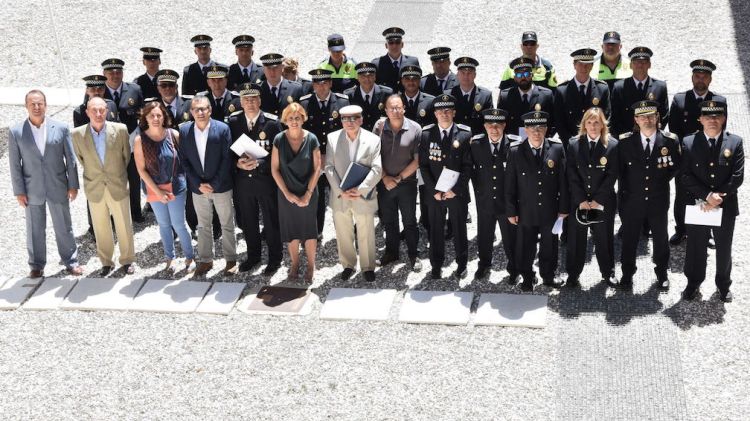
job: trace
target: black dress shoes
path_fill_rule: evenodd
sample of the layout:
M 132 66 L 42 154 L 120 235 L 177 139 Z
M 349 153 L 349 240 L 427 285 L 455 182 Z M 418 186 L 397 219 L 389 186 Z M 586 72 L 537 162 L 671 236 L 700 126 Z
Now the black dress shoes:
M 666 274 L 662 275 L 657 276 L 657 282 L 656 284 L 658 289 L 662 291 L 666 291 L 668 290 L 670 286 L 670 282 L 668 277 Z
M 520 285 L 520 289 L 525 292 L 529 292 L 533 291 L 533 278 L 524 278 Z
M 376 264 L 380 266 L 385 266 L 391 263 L 399 261 L 399 258 L 396 256 L 388 254 L 384 254 L 380 259 L 376 261 Z
M 439 268 L 433 268 L 431 271 L 431 279 L 436 280 L 442 279 L 441 269 Z
M 454 274 L 456 278 L 461 279 L 465 278 L 467 276 L 468 272 L 466 267 L 464 266 L 459 266 L 456 270 Z
M 366 282 L 371 283 L 375 282 L 376 278 L 375 272 L 370 270 L 371 271 L 365 271 L 363 274 L 364 278 Z
M 562 286 L 562 282 L 558 281 L 557 280 L 556 282 L 554 278 L 545 278 L 547 279 L 543 279 L 542 285 L 552 288 L 558 289 Z
M 674 245 L 679 245 L 686 237 L 684 233 L 676 232 L 675 234 L 671 236 L 669 240 L 669 244 Z
M 421 271 L 423 267 L 421 261 L 417 258 L 410 258 L 411 268 L 412 272 L 421 272 Z
M 565 287 L 570 288 L 580 288 L 581 286 L 579 279 L 577 276 L 569 276 L 566 281 L 565 283 Z
M 613 274 L 608 277 L 603 277 L 602 282 L 604 282 L 611 287 L 625 290 L 632 289 L 633 285 L 633 278 L 632 274 L 623 274 L 623 275 L 618 282 L 614 274 Z
M 240 264 L 239 268 L 239 272 L 246 272 L 251 270 L 257 265 L 260 263 L 260 259 L 248 259 L 246 260 Z
M 354 269 L 350 268 L 346 268 L 341 272 L 340 276 L 341 280 L 345 281 L 349 280 L 354 273 Z
M 509 272 L 509 277 L 508 281 L 509 285 L 515 285 L 518 281 L 519 274 L 516 272 Z
M 480 266 L 477 270 L 474 275 L 474 279 L 479 279 L 487 277 L 490 273 L 490 267 Z
M 683 300 L 690 301 L 695 300 L 699 295 L 699 289 L 695 287 L 688 286 L 682 291 L 681 296 Z
M 733 295 L 731 291 L 727 290 L 725 291 L 720 291 L 720 298 L 722 302 L 729 303 L 733 301 Z
M 263 272 L 262 272 L 264 276 L 271 276 L 277 272 L 280 268 L 280 266 L 281 266 L 279 262 L 272 262 L 274 263 L 270 263 L 264 268 Z

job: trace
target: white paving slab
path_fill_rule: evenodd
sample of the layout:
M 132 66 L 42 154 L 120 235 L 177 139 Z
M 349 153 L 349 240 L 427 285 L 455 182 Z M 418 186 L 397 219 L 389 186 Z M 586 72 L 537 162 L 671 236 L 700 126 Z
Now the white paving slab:
M 130 310 L 150 312 L 175 313 L 190 313 L 194 312 L 211 286 L 211 282 L 203 282 L 179 280 L 171 280 L 149 279 L 132 302 Z
M 0 310 L 11 310 L 16 309 L 23 303 L 42 280 L 44 278 L 37 278 L 33 279 L 25 278 L 20 278 L 22 279 L 8 280 L 0 289 Z
M 397 292 L 395 289 L 364 289 L 342 288 L 332 288 L 329 292 L 321 310 L 320 315 L 320 319 L 337 320 L 388 320 L 392 304 Z
M 69 310 L 109 310 L 124 311 L 129 310 L 136 294 L 145 281 L 144 279 L 102 278 L 85 278 L 80 280 L 68 295 L 60 306 L 60 309 Z
M 280 285 L 275 285 L 272 287 L 282 287 L 290 289 L 299 290 L 300 294 L 298 298 L 291 299 L 275 300 L 267 295 L 260 299 L 257 295 L 269 286 L 254 289 L 246 296 L 241 301 L 236 308 L 242 312 L 248 314 L 265 314 L 287 316 L 302 316 L 309 315 L 312 311 L 312 306 L 315 301 L 316 295 L 306 288 L 288 287 Z
M 242 283 L 218 282 L 213 284 L 211 288 L 196 309 L 196 313 L 227 315 L 229 314 L 245 288 L 246 284 Z
M 45 278 L 43 283 L 36 290 L 33 294 L 23 305 L 23 310 L 54 310 L 58 309 L 72 288 L 76 285 L 77 279 L 67 278 Z
M 454 325 L 463 325 L 467 324 L 470 318 L 470 310 L 473 296 L 472 292 L 417 291 L 416 291 L 408 291 L 405 296 L 402 305 L 399 316 L 399 321 L 407 323 L 441 324 Z
M 512 294 L 487 293 L 480 296 L 479 305 L 474 320 L 475 325 L 511 326 L 537 328 L 544 328 L 546 325 L 547 307 L 548 297 L 544 295 Z

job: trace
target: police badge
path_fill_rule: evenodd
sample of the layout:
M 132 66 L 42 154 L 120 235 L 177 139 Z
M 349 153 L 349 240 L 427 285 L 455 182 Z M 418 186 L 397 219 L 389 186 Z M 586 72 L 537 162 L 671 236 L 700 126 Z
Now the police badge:
M 183 120 L 187 121 L 189 119 L 189 115 L 188 112 L 184 112 L 183 115 Z
M 263 131 L 262 130 L 259 134 L 259 139 L 261 140 L 265 140 L 266 138 L 266 133 Z
M 231 114 L 232 113 L 234 112 L 236 108 L 235 108 L 234 104 L 230 104 L 228 108 L 228 110 Z
M 474 107 L 474 108 L 478 113 L 481 109 L 481 105 L 480 103 L 476 103 Z
M 426 116 L 426 112 L 425 109 L 421 109 L 419 112 L 419 114 L 421 117 L 425 117 Z
M 456 139 L 454 139 L 452 146 L 457 149 L 458 147 L 459 149 L 460 144 L 458 140 Z
M 648 99 L 651 100 L 655 100 L 655 96 L 652 92 L 648 94 Z
M 382 102 L 378 104 L 378 109 L 382 111 L 384 109 L 384 105 Z
M 664 147 L 662 147 L 660 151 L 660 152 L 662 156 L 667 156 L 669 152 L 668 148 Z
M 334 110 L 332 112 L 332 116 L 334 119 L 339 117 L 339 115 L 338 111 Z
M 536 112 L 537 111 L 541 111 L 542 108 L 540 104 L 538 103 L 537 103 L 534 108 Z
M 131 97 L 130 99 L 129 97 L 127 102 L 129 106 L 131 106 L 135 105 L 135 99 Z
M 592 99 L 592 105 L 597 106 L 600 102 L 599 98 L 595 97 L 593 98 Z
M 723 152 L 724 157 L 728 159 L 729 158 L 731 157 L 732 153 L 730 150 L 731 149 L 725 149 Z
M 600 161 L 600 165 L 605 166 L 607 163 L 607 158 L 605 157 L 601 157 L 599 163 Z
M 290 105 L 293 101 L 294 103 L 294 100 L 292 96 L 287 96 L 287 101 Z
M 550 159 L 547 162 L 547 164 L 550 169 L 554 168 L 555 164 L 554 160 Z

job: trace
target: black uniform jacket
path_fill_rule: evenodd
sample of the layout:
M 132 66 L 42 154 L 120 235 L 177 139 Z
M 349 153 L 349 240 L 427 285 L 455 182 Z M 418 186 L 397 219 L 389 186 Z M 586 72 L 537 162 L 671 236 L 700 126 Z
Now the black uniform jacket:
M 618 176 L 618 141 L 610 136 L 605 147 L 600 139 L 594 149 L 592 155 L 589 151 L 588 139 L 587 134 L 570 138 L 567 153 L 567 176 L 571 196 L 570 203 L 570 211 L 574 212 L 582 201 L 595 201 L 604 206 L 606 212 L 614 212 L 616 204 L 615 184 Z
M 448 142 L 443 142 L 441 128 L 436 124 L 423 127 L 419 148 L 419 169 L 426 188 L 425 193 L 432 197 L 436 193 L 435 186 L 439 179 L 443 169 L 446 168 L 461 173 L 452 191 L 456 194 L 456 198 L 450 200 L 460 200 L 470 203 L 470 196 L 468 188 L 468 182 L 471 176 L 472 167 L 470 150 L 471 132 L 469 127 L 454 123 L 448 137 Z
M 235 194 L 245 194 L 253 196 L 276 194 L 276 184 L 271 173 L 271 154 L 273 146 L 273 139 L 283 129 L 274 114 L 260 112 L 252 131 L 248 127 L 248 121 L 242 109 L 229 116 L 228 121 L 233 142 L 244 134 L 264 148 L 270 154 L 266 157 L 258 160 L 259 166 L 251 171 L 244 170 L 237 167 L 236 163 L 239 158 L 234 151 L 230 151 L 233 158 L 233 170 L 236 185 L 243 189 Z
M 555 132 L 554 128 L 555 124 L 554 119 L 554 96 L 551 90 L 533 84 L 529 94 L 528 106 L 524 106 L 521 93 L 517 87 L 509 88 L 501 91 L 496 107 L 507 111 L 509 115 L 506 125 L 505 132 L 511 134 L 518 134 L 519 128 L 523 126 L 523 122 L 521 116 L 527 112 L 536 110 L 536 106 L 539 105 L 540 111 L 544 111 L 550 114 L 550 120 L 548 123 L 547 137 L 552 137 Z
M 345 90 L 344 93 L 348 98 L 350 104 L 360 106 L 363 110 L 363 122 L 362 127 L 372 132 L 374 125 L 380 117 L 385 116 L 385 103 L 388 96 L 394 92 L 390 87 L 375 84 L 373 89 L 369 104 L 367 104 L 359 86 L 357 85 Z
M 443 86 L 441 90 L 439 84 L 435 75 L 431 73 L 422 77 L 420 81 L 420 90 L 430 95 L 436 96 L 441 95 L 444 91 L 449 90 L 458 85 L 455 74 L 453 72 L 449 72 L 445 79 Z
M 475 85 L 472 90 L 467 102 L 460 88 L 458 85 L 444 92 L 453 96 L 456 100 L 455 109 L 456 109 L 455 122 L 469 126 L 474 134 L 479 134 L 484 132 L 483 126 L 484 122 L 482 113 L 481 112 L 486 109 L 492 108 L 493 103 L 492 94 L 490 90 Z
M 619 166 L 619 175 L 620 209 L 622 214 L 639 213 L 645 209 L 654 207 L 665 212 L 670 208 L 670 181 L 678 172 L 680 163 L 681 149 L 676 135 L 668 132 L 657 131 L 648 160 L 644 159 L 644 151 L 640 132 L 622 134 L 618 144 Z
M 498 153 L 493 156 L 489 138 L 486 134 L 482 133 L 471 138 L 470 150 L 473 166 L 471 178 L 478 212 L 491 213 L 499 215 L 505 214 L 505 171 L 511 142 L 522 140 L 516 135 L 506 135 L 501 139 Z
M 302 127 L 317 136 L 319 142 L 321 154 L 325 154 L 329 134 L 342 128 L 339 112 L 341 108 L 350 105 L 346 95 L 331 92 L 329 99 L 326 103 L 326 109 L 321 109 L 317 96 L 313 94 L 304 95 L 300 100 L 300 105 L 306 110 L 308 117 Z
M 611 93 L 611 116 L 610 121 L 611 133 L 618 138 L 620 134 L 632 131 L 634 125 L 632 104 L 644 100 L 652 100 L 658 102 L 658 111 L 660 115 L 660 124 L 663 129 L 668 121 L 668 105 L 667 86 L 665 82 L 648 77 L 644 87 L 643 91 L 639 91 L 633 77 L 620 80 L 615 83 Z
M 583 114 L 590 108 L 595 106 L 601 108 L 608 119 L 610 116 L 610 94 L 608 86 L 606 82 L 601 81 L 590 78 L 586 90 L 586 96 L 582 97 L 575 81 L 571 80 L 560 84 L 555 91 L 554 96 L 554 105 L 555 113 L 554 118 L 556 129 L 560 139 L 565 141 L 578 134 Z

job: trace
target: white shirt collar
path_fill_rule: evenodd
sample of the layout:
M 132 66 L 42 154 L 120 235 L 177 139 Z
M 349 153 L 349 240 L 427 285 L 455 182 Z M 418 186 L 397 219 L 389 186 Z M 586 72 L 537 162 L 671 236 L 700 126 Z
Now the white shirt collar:
M 323 101 L 330 102 L 331 97 L 331 93 L 330 91 L 328 95 L 325 99 L 321 99 L 315 95 L 315 97 L 318 103 L 322 102 Z
M 702 95 L 699 94 L 693 89 L 694 96 L 697 98 L 702 98 L 702 100 L 705 100 L 707 95 L 708 95 L 708 92 Z
M 575 77 L 573 78 L 576 84 L 578 89 L 580 90 L 580 86 L 584 85 L 582 86 L 588 87 L 589 83 L 591 79 L 590 78 L 586 80 L 586 81 L 582 83 L 580 82 Z
M 214 65 L 214 60 L 212 59 L 210 59 L 208 63 L 204 64 L 200 63 L 199 61 L 197 62 L 202 71 L 205 67 Z
M 418 90 L 414 97 L 409 97 L 404 91 L 404 95 L 407 99 L 407 101 L 409 100 L 413 100 L 415 103 L 418 102 L 417 99 L 419 96 L 419 92 Z
M 632 78 L 637 87 L 638 83 L 643 83 L 641 84 L 646 85 L 647 82 L 649 78 L 648 76 L 643 80 L 638 80 L 634 75 Z
M 360 89 L 363 99 L 366 95 L 370 95 L 370 100 L 372 100 L 373 95 L 375 87 L 375 85 L 373 85 L 373 87 L 371 91 L 369 92 L 365 92 L 361 86 L 360 84 Z
M 465 91 L 461 88 L 460 89 L 462 93 L 462 96 L 468 95 L 471 96 L 475 89 L 473 86 L 471 90 L 467 92 Z
M 598 144 L 600 137 L 601 136 L 598 136 L 594 139 L 591 138 L 587 135 L 586 135 L 588 142 L 597 142 Z
M 254 118 L 250 119 L 249 120 L 247 114 L 245 114 L 245 116 L 246 120 L 250 123 L 252 123 L 253 127 L 255 127 L 259 118 L 259 117 L 262 112 L 263 111 L 259 111 L 255 116 Z
M 453 123 L 447 128 L 443 128 L 438 125 L 439 131 L 440 129 L 440 135 L 442 139 L 443 131 L 447 130 L 448 134 L 450 135 L 454 127 L 455 123 Z

